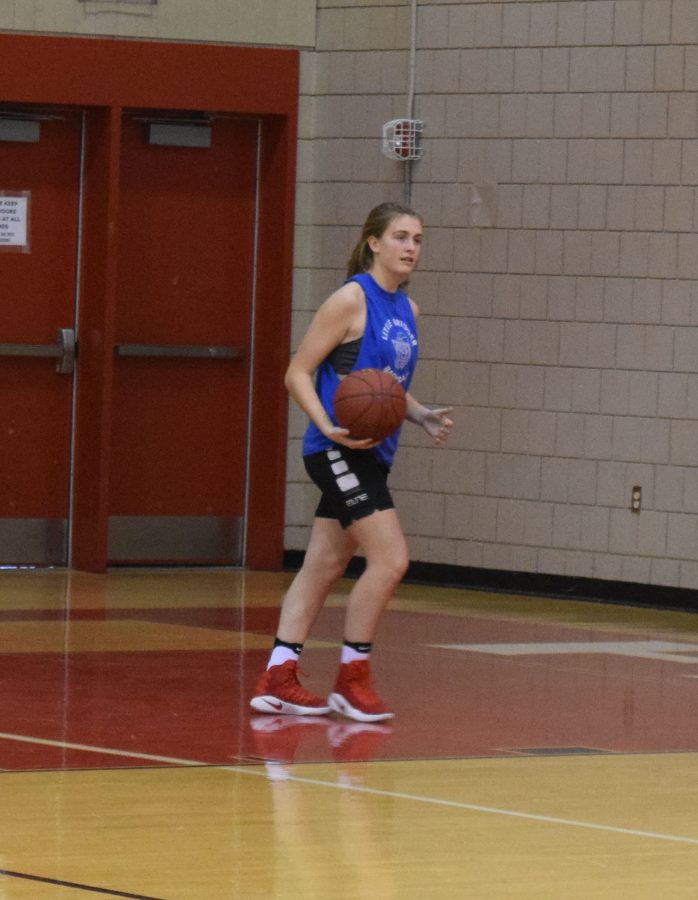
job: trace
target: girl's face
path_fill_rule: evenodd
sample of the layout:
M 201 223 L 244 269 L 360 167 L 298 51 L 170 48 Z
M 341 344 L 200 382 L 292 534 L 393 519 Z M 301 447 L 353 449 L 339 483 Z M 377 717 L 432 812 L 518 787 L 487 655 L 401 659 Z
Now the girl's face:
M 400 215 L 391 221 L 383 233 L 379 238 L 369 237 L 368 243 L 374 257 L 373 265 L 394 276 L 401 282 L 407 279 L 417 264 L 421 252 L 422 236 L 422 224 L 418 218 L 407 215 Z

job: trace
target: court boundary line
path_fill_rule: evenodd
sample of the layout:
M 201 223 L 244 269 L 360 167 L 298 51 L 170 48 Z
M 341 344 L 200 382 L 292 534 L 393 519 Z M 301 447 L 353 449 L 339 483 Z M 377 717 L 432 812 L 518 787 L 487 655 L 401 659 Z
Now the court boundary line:
M 131 758 L 180 766 L 196 767 L 216 765 L 209 763 L 200 762 L 174 757 L 164 756 L 114 748 L 108 748 L 85 744 L 69 742 L 51 739 L 40 738 L 32 736 L 0 732 L 0 740 L 4 740 L 48 746 L 62 749 L 89 752 L 97 754 Z M 4 770 L 9 773 L 14 770 Z
M 698 845 L 698 839 L 681 836 L 601 824 L 500 808 L 411 794 L 395 791 L 388 791 L 357 785 L 348 785 L 290 775 L 287 780 L 351 791 L 395 799 L 400 799 L 483 813 L 553 824 L 597 830 L 631 836 Z
M 519 811 L 424 796 L 404 792 L 383 790 L 360 785 L 332 782 L 289 774 L 284 781 L 308 785 L 439 806 L 550 824 L 581 828 L 629 836 L 698 846 L 697 838 L 641 830 Z M 170 764 L 181 768 L 208 768 L 268 779 L 268 773 L 253 765 L 235 766 L 116 749 L 0 732 L 0 740 L 8 740 L 109 755 L 119 756 Z M 257 766 L 264 765 L 262 760 Z
M 123 898 L 127 900 L 162 900 L 158 898 L 149 895 L 137 894 L 75 882 L 69 881 L 10 870 L 0 868 L 0 876 L 64 887 L 71 888 L 87 892 Z

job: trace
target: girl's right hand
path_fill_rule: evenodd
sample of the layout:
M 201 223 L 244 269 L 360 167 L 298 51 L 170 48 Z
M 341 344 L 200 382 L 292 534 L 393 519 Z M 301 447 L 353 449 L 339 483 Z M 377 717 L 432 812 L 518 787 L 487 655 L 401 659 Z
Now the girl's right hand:
M 349 430 L 336 426 L 325 432 L 325 436 L 334 442 L 350 449 L 360 450 L 369 449 L 380 443 L 369 438 L 361 439 L 350 438 Z

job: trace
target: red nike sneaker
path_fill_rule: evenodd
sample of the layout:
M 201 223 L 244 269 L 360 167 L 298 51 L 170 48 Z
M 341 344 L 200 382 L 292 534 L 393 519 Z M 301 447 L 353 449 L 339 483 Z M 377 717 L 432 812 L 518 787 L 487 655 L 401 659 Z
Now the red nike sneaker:
M 326 701 L 303 688 L 297 677 L 298 663 L 290 659 L 280 665 L 273 666 L 264 672 L 257 683 L 255 694 L 249 705 L 258 712 L 273 714 L 308 715 L 324 715 L 330 712 L 330 708 Z
M 329 695 L 328 702 L 332 710 L 354 720 L 361 722 L 375 722 L 392 718 L 394 715 L 373 691 L 369 661 L 354 661 L 340 665 L 333 693 Z

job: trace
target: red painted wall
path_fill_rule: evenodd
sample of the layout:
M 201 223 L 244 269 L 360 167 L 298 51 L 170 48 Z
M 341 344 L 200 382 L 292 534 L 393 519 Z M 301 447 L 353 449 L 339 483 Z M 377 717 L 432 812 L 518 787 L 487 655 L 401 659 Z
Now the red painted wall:
M 119 211 L 119 158 L 122 110 L 127 108 L 219 111 L 260 117 L 262 123 L 259 231 L 252 406 L 251 452 L 245 564 L 250 568 L 280 568 L 283 543 L 287 402 L 282 380 L 289 353 L 298 89 L 298 53 L 294 50 L 7 34 L 0 34 L 0 57 L 3 61 L 3 102 L 71 106 L 87 109 L 83 267 L 81 274 L 81 375 L 78 384 L 72 553 L 74 568 L 103 572 L 107 558 L 107 491 L 109 472 L 109 428 L 113 365 L 116 257 Z

